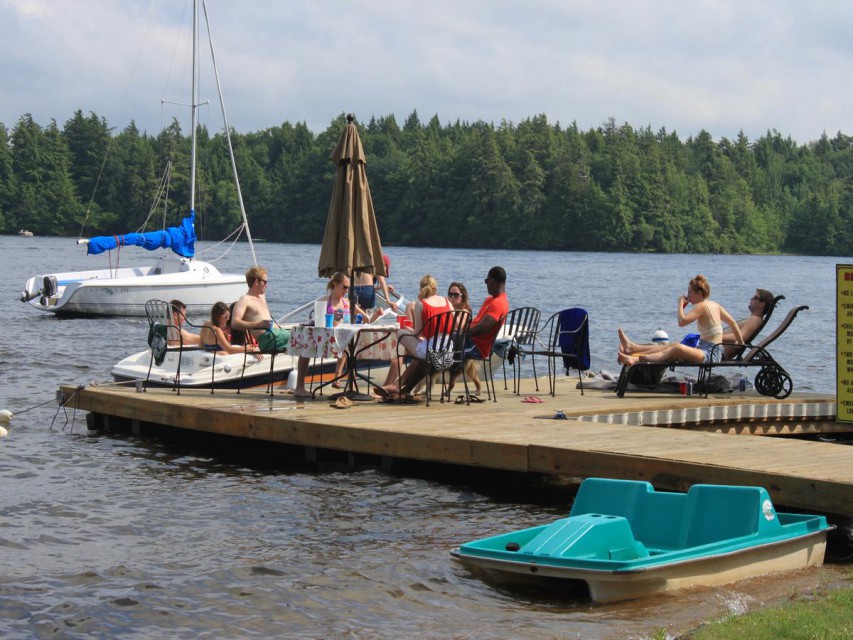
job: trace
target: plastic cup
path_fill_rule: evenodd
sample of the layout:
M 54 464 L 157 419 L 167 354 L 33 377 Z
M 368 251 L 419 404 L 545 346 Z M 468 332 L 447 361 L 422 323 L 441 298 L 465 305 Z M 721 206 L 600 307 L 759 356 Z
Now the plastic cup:
M 397 319 L 398 324 L 399 328 L 404 328 L 406 325 L 406 320 L 405 316 L 398 316 Z
M 332 328 L 334 325 L 334 317 L 335 317 L 333 313 L 328 313 L 326 314 L 325 315 L 325 327 L 328 328 Z

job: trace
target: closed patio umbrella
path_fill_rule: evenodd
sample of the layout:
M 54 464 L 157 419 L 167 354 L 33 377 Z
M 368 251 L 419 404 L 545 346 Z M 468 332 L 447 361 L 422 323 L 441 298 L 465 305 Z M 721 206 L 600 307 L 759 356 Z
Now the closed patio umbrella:
M 338 270 L 350 276 L 352 286 L 355 280 L 355 271 L 371 273 L 375 276 L 387 276 L 381 244 L 365 168 L 366 159 L 358 131 L 353 123 L 354 117 L 348 113 L 346 127 L 330 157 L 337 167 L 333 192 L 326 223 L 318 267 L 319 277 L 331 277 Z M 350 368 L 345 395 L 354 400 L 371 400 L 369 395 L 359 393 L 355 387 L 355 377 L 353 361 L 348 358 Z M 350 307 L 355 314 L 355 299 L 354 286 L 350 287 Z
M 332 197 L 327 218 L 318 267 L 319 277 L 330 277 L 338 270 L 352 277 L 355 270 L 381 276 L 387 275 L 382 256 L 382 249 L 365 168 L 366 160 L 359 134 L 350 113 L 347 117 L 348 123 L 330 158 L 336 165 L 337 169 Z

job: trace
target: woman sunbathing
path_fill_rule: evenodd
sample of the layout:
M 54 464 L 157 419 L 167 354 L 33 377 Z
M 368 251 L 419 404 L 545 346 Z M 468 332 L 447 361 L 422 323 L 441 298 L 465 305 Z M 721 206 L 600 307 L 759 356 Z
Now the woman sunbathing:
M 710 287 L 705 277 L 698 274 L 688 285 L 688 292 L 686 296 L 679 296 L 677 307 L 677 319 L 679 327 L 683 327 L 696 322 L 699 330 L 699 339 L 695 347 L 679 344 L 668 345 L 654 350 L 647 350 L 629 340 L 623 331 L 619 329 L 620 346 L 618 360 L 621 364 L 630 366 L 639 362 L 681 362 L 695 364 L 706 362 L 719 362 L 723 355 L 723 348 L 714 348 L 723 341 L 723 331 L 722 322 L 726 322 L 737 344 L 743 344 L 743 337 L 737 322 L 721 305 L 709 299 Z M 692 305 L 690 312 L 685 311 L 688 304 Z

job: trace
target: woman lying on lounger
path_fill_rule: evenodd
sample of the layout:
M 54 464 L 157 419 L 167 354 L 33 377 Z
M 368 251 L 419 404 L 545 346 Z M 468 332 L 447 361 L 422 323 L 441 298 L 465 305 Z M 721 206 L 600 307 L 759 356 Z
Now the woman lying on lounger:
M 627 339 L 623 331 L 619 328 L 620 348 L 617 360 L 624 365 L 631 365 L 641 362 L 681 362 L 695 364 L 714 361 L 718 362 L 722 359 L 723 348 L 713 348 L 723 341 L 723 321 L 727 324 L 737 344 L 743 344 L 743 336 L 737 323 L 731 315 L 719 304 L 710 300 L 710 287 L 705 277 L 698 274 L 688 285 L 688 292 L 686 296 L 679 296 L 677 307 L 677 320 L 680 327 L 696 322 L 700 338 L 695 348 L 680 343 L 666 346 L 653 352 L 646 352 Z M 687 304 L 692 304 L 690 311 L 686 312 Z

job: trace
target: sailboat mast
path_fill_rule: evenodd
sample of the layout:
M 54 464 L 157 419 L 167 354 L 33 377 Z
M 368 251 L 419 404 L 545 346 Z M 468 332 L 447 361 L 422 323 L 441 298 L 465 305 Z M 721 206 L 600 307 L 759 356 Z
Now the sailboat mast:
M 238 201 L 242 216 L 243 223 L 243 227 L 246 233 L 254 265 L 257 266 L 258 264 L 244 203 L 236 164 L 228 121 L 225 107 L 224 98 L 219 77 L 214 50 L 212 33 L 206 7 L 206 3 L 203 2 L 203 7 L 206 26 L 207 26 L 208 38 L 212 62 L 223 120 L 225 132 L 237 194 Z
M 192 50 L 191 117 L 191 160 L 190 183 L 190 211 L 195 211 L 196 167 L 197 107 L 198 107 L 197 92 L 197 72 L 198 38 L 199 29 L 198 18 L 198 0 L 194 0 L 193 5 L 193 27 Z

